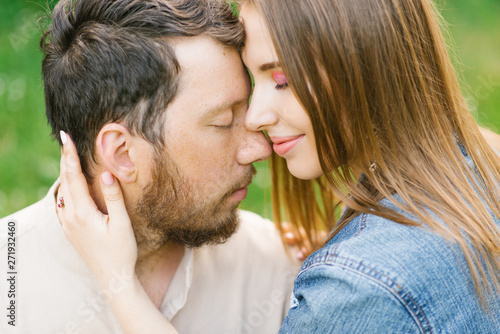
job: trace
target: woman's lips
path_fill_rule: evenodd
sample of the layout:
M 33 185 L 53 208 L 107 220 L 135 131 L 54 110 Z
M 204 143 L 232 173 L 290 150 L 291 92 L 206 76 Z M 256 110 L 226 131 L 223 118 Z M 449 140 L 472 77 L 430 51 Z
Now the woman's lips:
M 273 143 L 273 148 L 276 153 L 281 156 L 285 155 L 288 152 L 292 149 L 301 141 L 304 136 L 305 135 L 298 135 L 300 136 L 286 137 L 270 137 L 270 138 Z

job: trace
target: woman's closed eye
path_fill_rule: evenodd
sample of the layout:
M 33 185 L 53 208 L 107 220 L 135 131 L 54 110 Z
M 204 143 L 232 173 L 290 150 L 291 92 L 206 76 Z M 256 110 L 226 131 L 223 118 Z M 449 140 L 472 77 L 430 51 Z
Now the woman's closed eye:
M 286 78 L 283 72 L 279 71 L 273 71 L 272 74 L 272 76 L 274 80 L 276 83 L 275 89 L 280 90 L 285 89 L 288 87 L 288 83 Z

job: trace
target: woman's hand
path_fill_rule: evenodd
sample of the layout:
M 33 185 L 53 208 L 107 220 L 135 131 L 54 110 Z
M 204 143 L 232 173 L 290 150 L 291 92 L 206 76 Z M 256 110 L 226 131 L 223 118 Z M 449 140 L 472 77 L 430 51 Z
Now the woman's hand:
M 61 132 L 63 147 L 61 159 L 61 172 L 60 179 L 61 183 L 57 197 L 59 205 L 57 211 L 65 234 L 94 273 L 102 289 L 106 289 L 109 293 L 105 295 L 126 334 L 151 334 L 155 333 L 177 334 L 176 330 L 153 304 L 142 287 L 135 273 L 135 265 L 137 258 L 137 246 L 130 219 L 126 210 L 120 186 L 113 176 L 108 172 L 104 172 L 100 178 L 100 184 L 108 214 L 101 213 L 90 195 L 86 179 L 82 172 L 75 145 L 65 133 Z M 109 286 L 114 273 L 119 273 L 121 277 L 129 278 L 130 283 L 117 291 Z M 59 201 L 62 196 L 63 202 Z
M 289 223 L 285 222 L 281 224 L 281 232 L 283 236 L 284 241 L 290 248 L 294 250 L 294 253 L 298 260 L 302 262 L 313 252 L 318 249 L 322 247 L 323 243 L 326 239 L 327 233 L 323 231 L 316 231 L 316 236 L 317 243 L 313 245 L 308 239 L 305 230 L 302 228 L 292 228 Z
M 90 195 L 86 179 L 82 172 L 75 145 L 66 133 L 61 132 L 61 137 L 63 144 L 60 167 L 61 171 L 60 178 L 61 184 L 58 191 L 57 200 L 59 204 L 62 196 L 65 205 L 58 205 L 58 215 L 67 238 L 69 239 L 93 272 L 102 288 L 107 289 L 111 279 L 118 274 L 122 277 L 129 278 L 132 283 L 135 279 L 135 265 L 137 258 L 137 246 L 130 219 L 126 210 L 120 186 L 111 173 L 105 172 L 100 176 L 99 180 L 104 200 L 108 211 L 107 215 L 101 212 Z

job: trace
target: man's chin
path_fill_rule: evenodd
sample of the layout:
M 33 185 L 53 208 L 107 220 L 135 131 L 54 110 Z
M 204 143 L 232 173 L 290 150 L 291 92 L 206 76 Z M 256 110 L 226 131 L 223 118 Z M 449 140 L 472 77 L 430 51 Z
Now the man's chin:
M 204 216 L 191 217 L 187 220 L 182 222 L 178 221 L 173 225 L 171 221 L 164 223 L 151 224 L 141 235 L 136 234 L 137 243 L 140 248 L 158 249 L 167 243 L 172 243 L 184 246 L 190 248 L 198 248 L 207 245 L 223 244 L 236 232 L 239 226 L 239 217 L 237 211 L 237 205 L 233 205 L 233 208 L 227 213 L 218 212 L 212 215 L 208 214 Z
M 235 207 L 230 214 L 223 218 L 220 218 L 215 221 L 206 221 L 207 224 L 193 229 L 187 229 L 181 228 L 176 230 L 174 234 L 168 240 L 190 248 L 196 248 L 208 245 L 212 245 L 223 244 L 236 232 L 239 226 L 239 218 Z

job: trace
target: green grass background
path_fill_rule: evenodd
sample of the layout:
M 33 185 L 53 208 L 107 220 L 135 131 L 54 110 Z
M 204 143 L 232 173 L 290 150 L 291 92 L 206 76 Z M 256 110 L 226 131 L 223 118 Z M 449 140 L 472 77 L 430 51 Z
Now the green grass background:
M 59 173 L 59 147 L 50 137 L 50 130 L 46 122 L 44 110 L 43 88 L 40 76 L 41 68 L 41 52 L 37 49 L 41 31 L 36 21 L 46 10 L 48 6 L 46 1 L 26 0 L 0 0 L 0 218 L 35 202 L 43 197 Z M 438 6 L 449 24 L 453 41 L 452 45 L 460 61 L 457 65 L 463 74 L 463 88 L 473 112 L 480 123 L 496 130 L 500 129 L 500 0 L 440 0 Z M 269 217 L 271 213 L 270 206 L 270 179 L 266 163 L 259 163 L 257 167 L 259 172 L 249 191 L 249 197 L 242 203 L 243 207 Z

